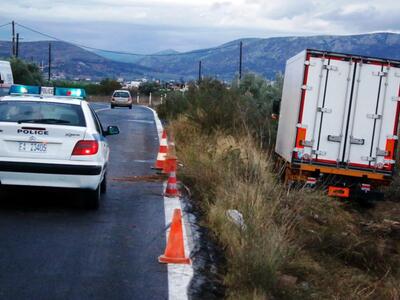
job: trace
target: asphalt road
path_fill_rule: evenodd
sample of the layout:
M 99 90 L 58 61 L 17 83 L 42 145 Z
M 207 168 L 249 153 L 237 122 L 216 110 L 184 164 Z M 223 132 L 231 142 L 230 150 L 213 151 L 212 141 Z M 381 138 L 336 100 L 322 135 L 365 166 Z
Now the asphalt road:
M 102 198 L 100 209 L 96 211 L 89 211 L 82 208 L 80 196 L 77 192 L 24 189 L 0 192 L 0 299 L 166 299 L 168 295 L 167 267 L 158 263 L 157 258 L 165 249 L 164 212 L 161 182 L 127 182 L 114 179 L 122 177 L 155 174 L 150 168 L 153 164 L 158 148 L 157 132 L 152 112 L 148 108 L 134 106 L 132 110 L 125 108 L 110 110 L 106 104 L 93 104 L 104 126 L 117 125 L 120 129 L 120 135 L 108 137 L 111 149 L 108 177 L 108 191 Z

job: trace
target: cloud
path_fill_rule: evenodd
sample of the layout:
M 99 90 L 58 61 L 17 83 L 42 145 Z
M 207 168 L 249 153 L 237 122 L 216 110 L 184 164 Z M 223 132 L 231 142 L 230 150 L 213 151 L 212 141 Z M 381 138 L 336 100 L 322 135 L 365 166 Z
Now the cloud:
M 384 0 L 337 0 L 333 1 L 319 0 L 281 0 L 277 1 L 265 0 L 160 0 L 78 0 L 2 0 L 0 7 L 0 20 L 6 21 L 13 19 L 22 24 L 26 24 L 61 38 L 76 40 L 82 43 L 90 43 L 94 46 L 131 51 L 140 51 L 151 52 L 168 48 L 173 48 L 181 51 L 221 44 L 230 40 L 245 37 L 263 37 L 287 35 L 334 34 L 348 34 L 375 31 L 400 31 L 400 22 L 397 15 L 400 10 L 400 1 Z M 34 39 L 34 35 L 24 32 L 27 37 Z M 0 37 L 6 36 L 0 29 Z

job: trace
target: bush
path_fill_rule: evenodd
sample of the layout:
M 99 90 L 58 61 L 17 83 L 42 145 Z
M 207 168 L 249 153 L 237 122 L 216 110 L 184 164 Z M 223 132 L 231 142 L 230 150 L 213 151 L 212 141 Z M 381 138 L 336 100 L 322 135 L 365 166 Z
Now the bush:
M 10 59 L 10 61 L 14 79 L 15 84 L 36 85 L 42 85 L 44 82 L 41 71 L 37 65 L 32 63 L 28 63 L 24 61 L 17 58 Z
M 250 132 L 263 147 L 271 146 L 275 142 L 276 128 L 276 123 L 271 120 L 273 102 L 280 99 L 280 95 L 281 77 L 277 77 L 277 84 L 268 83 L 263 79 L 251 74 L 244 76 L 240 84 L 235 84 L 229 89 L 223 84 L 217 80 L 206 78 L 199 85 L 191 84 L 187 93 L 179 94 L 174 93 L 168 97 L 164 103 L 158 107 L 159 117 L 173 119 L 182 114 L 187 116 L 191 120 L 200 126 L 204 132 L 210 133 L 216 130 L 221 130 L 229 134 L 234 134 L 244 132 Z

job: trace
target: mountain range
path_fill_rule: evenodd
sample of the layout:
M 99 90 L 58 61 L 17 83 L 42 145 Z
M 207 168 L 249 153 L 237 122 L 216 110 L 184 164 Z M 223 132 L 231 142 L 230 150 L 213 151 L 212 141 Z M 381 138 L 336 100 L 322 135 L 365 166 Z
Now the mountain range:
M 187 52 L 179 52 L 172 50 L 167 50 L 149 55 L 142 56 L 96 51 L 88 51 L 68 43 L 52 41 L 53 71 L 69 78 L 88 78 L 97 79 L 107 77 L 131 79 L 142 77 L 167 79 L 196 79 L 198 75 L 198 61 L 202 62 L 202 76 L 211 76 L 226 80 L 230 80 L 237 74 L 239 65 L 239 45 L 241 40 L 243 44 L 243 72 L 253 72 L 272 80 L 277 72 L 283 72 L 286 60 L 306 48 L 355 54 L 394 59 L 400 59 L 400 34 L 384 32 L 358 35 L 336 36 L 332 35 L 318 36 L 255 38 L 249 38 L 232 41 L 214 48 L 203 49 Z M 49 41 L 20 43 L 20 56 L 25 59 L 46 64 Z M 9 42 L 0 42 L 0 58 L 9 56 L 11 46 Z

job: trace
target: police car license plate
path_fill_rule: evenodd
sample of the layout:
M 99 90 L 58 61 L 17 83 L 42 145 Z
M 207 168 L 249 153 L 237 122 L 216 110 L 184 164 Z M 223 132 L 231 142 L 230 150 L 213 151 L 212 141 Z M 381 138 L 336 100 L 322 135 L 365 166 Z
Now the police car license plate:
M 46 153 L 47 151 L 47 144 L 41 143 L 23 142 L 19 142 L 19 151 L 22 152 L 31 152 Z

